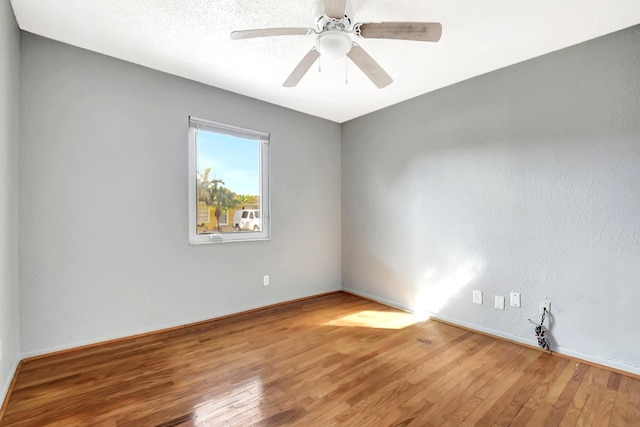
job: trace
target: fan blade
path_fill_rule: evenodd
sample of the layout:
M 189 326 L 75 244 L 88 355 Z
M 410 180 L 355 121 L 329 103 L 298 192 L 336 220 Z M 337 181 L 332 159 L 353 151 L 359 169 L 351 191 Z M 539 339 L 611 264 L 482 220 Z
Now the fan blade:
M 298 35 L 310 35 L 316 32 L 310 28 L 296 28 L 292 27 L 290 28 L 277 28 L 259 29 L 235 31 L 231 32 L 230 36 L 232 40 L 275 36 Z
M 303 58 L 283 84 L 284 87 L 295 87 L 300 81 L 320 55 L 320 53 L 313 47 Z
M 364 73 L 378 88 L 384 88 L 393 82 L 393 80 L 371 56 L 361 47 L 354 43 L 351 49 L 347 54 L 347 55 Z
M 380 23 L 362 23 L 354 25 L 354 30 L 356 34 L 363 38 L 394 39 L 422 41 L 437 42 L 440 40 L 442 32 L 442 25 L 439 23 L 413 22 L 384 22 Z
M 345 15 L 346 5 L 346 0 L 324 0 L 324 4 L 325 14 L 331 18 L 339 20 L 343 19 Z

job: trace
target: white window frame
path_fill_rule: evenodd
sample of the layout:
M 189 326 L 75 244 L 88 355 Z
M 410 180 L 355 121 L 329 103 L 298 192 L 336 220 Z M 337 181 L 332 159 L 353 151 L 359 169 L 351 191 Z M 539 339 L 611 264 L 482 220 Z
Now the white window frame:
M 233 242 L 269 240 L 271 236 L 270 223 L 270 204 L 269 169 L 270 165 L 269 156 L 269 145 L 270 135 L 267 133 L 197 118 L 189 116 L 188 145 L 188 160 L 189 238 L 190 245 Z M 260 144 L 260 208 L 262 220 L 262 231 L 250 231 L 198 234 L 197 229 L 198 212 L 197 187 L 198 155 L 197 138 L 198 130 L 206 131 L 255 140 Z

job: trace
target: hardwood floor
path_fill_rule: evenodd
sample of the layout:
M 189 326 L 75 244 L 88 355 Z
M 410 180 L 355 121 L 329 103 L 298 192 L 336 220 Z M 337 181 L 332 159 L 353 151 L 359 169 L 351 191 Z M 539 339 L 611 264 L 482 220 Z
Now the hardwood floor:
M 246 426 L 250 425 L 351 426 L 557 426 L 640 426 L 640 380 L 433 321 L 416 322 L 411 315 L 346 294 L 336 294 L 162 333 L 31 360 L 22 365 L 0 426 Z

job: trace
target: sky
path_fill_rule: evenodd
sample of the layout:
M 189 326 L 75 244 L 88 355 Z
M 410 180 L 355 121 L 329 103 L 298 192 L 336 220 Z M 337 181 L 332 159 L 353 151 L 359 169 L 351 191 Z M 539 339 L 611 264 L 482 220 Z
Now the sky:
M 198 130 L 198 172 L 202 174 L 207 167 L 212 168 L 209 178 L 223 179 L 225 187 L 240 195 L 259 195 L 259 189 L 260 141 L 252 140 Z

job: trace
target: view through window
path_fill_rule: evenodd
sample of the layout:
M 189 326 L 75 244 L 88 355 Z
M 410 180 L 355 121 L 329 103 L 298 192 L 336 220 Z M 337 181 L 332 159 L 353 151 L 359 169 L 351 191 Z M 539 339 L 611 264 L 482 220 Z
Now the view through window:
M 269 137 L 266 133 L 213 122 L 200 119 L 190 118 L 189 137 L 189 163 L 190 243 L 194 244 L 249 240 L 263 240 L 270 238 L 269 216 L 268 157 Z

